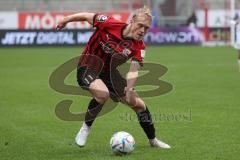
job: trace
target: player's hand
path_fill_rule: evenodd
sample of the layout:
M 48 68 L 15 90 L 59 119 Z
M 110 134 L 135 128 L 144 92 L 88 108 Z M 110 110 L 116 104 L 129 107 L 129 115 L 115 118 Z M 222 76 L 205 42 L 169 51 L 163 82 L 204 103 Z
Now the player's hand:
M 130 88 L 126 87 L 125 86 L 124 91 L 126 98 L 126 100 L 129 101 L 132 99 L 133 91 L 134 93 L 133 88 Z
M 66 26 L 67 22 L 63 19 L 59 21 L 55 29 L 57 30 L 61 30 L 62 29 Z
M 136 105 L 136 98 L 134 89 L 132 88 L 125 87 L 124 91 L 125 91 L 126 102 L 131 105 L 134 106 Z
M 135 90 L 131 87 L 129 88 L 130 87 L 125 87 L 124 90 L 125 95 L 127 92 Z

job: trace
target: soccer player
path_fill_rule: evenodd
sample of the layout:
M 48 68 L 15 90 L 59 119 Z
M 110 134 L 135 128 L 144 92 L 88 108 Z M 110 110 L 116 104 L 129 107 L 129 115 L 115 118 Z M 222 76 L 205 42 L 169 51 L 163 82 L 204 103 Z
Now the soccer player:
M 236 36 L 235 41 L 235 46 L 234 44 L 235 48 L 236 50 L 237 48 L 238 54 L 238 59 L 239 71 L 240 73 L 240 22 L 239 20 L 236 24 L 236 29 L 235 33 L 236 31 L 235 35 L 236 34 L 235 38 Z
M 240 18 L 238 14 L 235 15 L 237 16 L 235 16 L 233 21 L 234 27 L 234 48 L 237 49 L 238 53 L 238 59 L 239 71 L 240 73 Z
M 77 70 L 77 77 L 78 83 L 83 89 L 87 89 L 92 95 L 93 97 L 89 103 L 85 117 L 85 121 L 82 126 L 75 139 L 76 143 L 81 147 L 85 146 L 89 134 L 93 123 L 98 114 L 109 97 L 116 101 L 120 101 L 131 107 L 136 112 L 140 124 L 148 138 L 151 146 L 161 148 L 170 148 L 169 145 L 157 139 L 155 135 L 155 130 L 149 110 L 142 99 L 137 94 L 134 90 L 134 86 L 138 76 L 138 71 L 143 64 L 143 60 L 145 55 L 145 47 L 143 39 L 149 28 L 152 21 L 152 17 L 150 9 L 146 6 L 135 11 L 129 25 L 108 15 L 96 13 L 79 13 L 67 16 L 57 24 L 56 29 L 63 29 L 67 23 L 75 21 L 86 21 L 96 28 L 96 30 L 91 37 L 80 58 Z M 116 68 L 120 65 L 128 61 L 130 59 L 131 61 L 130 68 L 127 74 L 126 79 L 122 78 L 120 74 Z

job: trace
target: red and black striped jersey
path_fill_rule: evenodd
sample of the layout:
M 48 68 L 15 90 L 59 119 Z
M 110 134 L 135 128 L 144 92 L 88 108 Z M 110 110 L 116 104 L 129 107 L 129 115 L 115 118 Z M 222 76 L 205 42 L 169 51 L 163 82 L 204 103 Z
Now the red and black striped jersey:
M 105 71 L 109 71 L 112 66 L 116 67 L 124 63 L 130 59 L 132 60 L 136 60 L 142 65 L 143 60 L 145 55 L 145 46 L 143 41 L 137 41 L 132 39 L 124 38 L 122 34 L 127 24 L 114 18 L 110 16 L 102 14 L 95 14 L 93 21 L 93 27 L 96 27 L 96 30 L 91 37 L 82 54 L 80 58 L 79 65 L 84 66 L 90 67 L 99 71 L 99 67 Z

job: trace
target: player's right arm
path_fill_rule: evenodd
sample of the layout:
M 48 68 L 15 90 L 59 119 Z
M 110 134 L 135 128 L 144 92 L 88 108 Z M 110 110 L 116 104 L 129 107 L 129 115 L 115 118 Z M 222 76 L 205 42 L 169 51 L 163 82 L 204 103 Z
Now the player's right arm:
M 66 25 L 66 24 L 70 22 L 81 21 L 86 21 L 90 24 L 93 25 L 93 21 L 95 14 L 95 13 L 82 12 L 82 13 L 73 14 L 65 17 L 61 20 L 58 23 L 56 27 L 57 30 L 63 29 Z

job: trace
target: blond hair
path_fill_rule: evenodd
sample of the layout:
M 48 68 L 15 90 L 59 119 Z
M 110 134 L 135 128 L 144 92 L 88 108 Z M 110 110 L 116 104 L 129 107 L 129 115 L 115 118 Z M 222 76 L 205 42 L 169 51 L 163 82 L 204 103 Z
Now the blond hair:
M 149 7 L 145 6 L 142 8 L 140 8 L 136 10 L 133 14 L 133 17 L 131 18 L 134 18 L 138 16 L 144 15 L 149 16 L 152 20 L 153 17 L 151 13 L 151 9 Z

